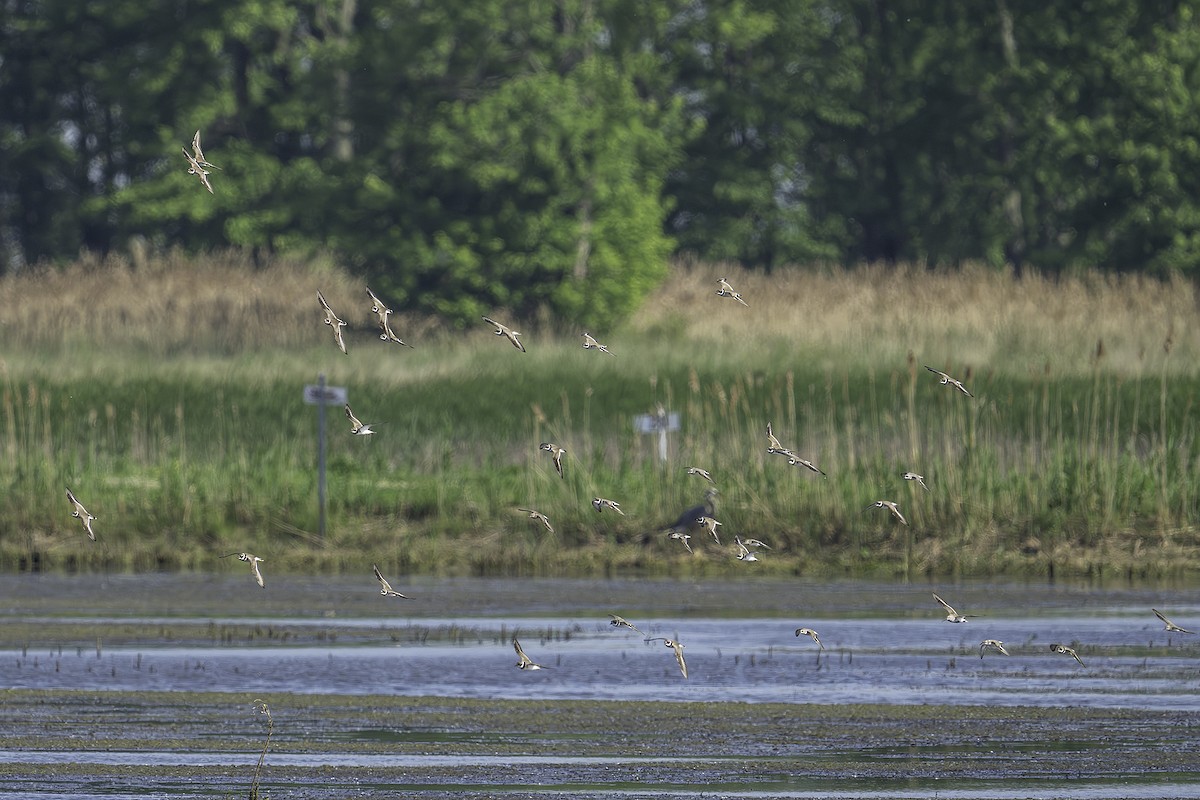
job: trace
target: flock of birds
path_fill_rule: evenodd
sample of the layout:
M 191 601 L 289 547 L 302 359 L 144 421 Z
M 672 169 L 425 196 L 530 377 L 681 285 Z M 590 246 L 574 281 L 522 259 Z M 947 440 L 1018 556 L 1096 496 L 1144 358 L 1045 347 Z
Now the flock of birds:
M 703 479 L 712 485 L 706 491 L 704 504 L 687 510 L 671 525 L 661 530 L 671 540 L 678 541 L 689 553 L 693 553 L 690 530 L 706 531 L 721 546 L 718 528 L 723 524 L 715 518 L 716 483 L 709 471 L 699 467 L 687 467 L 686 473 Z M 767 453 L 785 458 L 790 466 L 797 466 L 826 478 L 826 473 L 815 464 L 781 443 L 769 422 L 766 427 Z M 204 158 L 198 130 L 192 140 L 192 152 L 182 149 L 188 163 L 188 174 L 196 175 L 210 194 L 214 191 L 208 177 L 213 169 L 221 169 Z M 367 286 L 372 312 L 376 316 L 380 340 L 410 347 L 391 328 L 389 316 L 394 312 Z M 324 315 L 323 323 L 331 328 L 335 344 L 342 353 L 348 355 L 342 329 L 348 325 L 333 310 L 319 289 L 316 296 Z M 760 539 L 734 536 L 735 558 L 746 563 L 759 560 L 756 551 L 772 549 Z M 72 508 L 71 516 L 80 519 L 90 540 L 97 541 L 92 524 L 96 520 L 67 486 L 66 495 Z M 522 353 L 528 352 L 520 339 L 521 333 L 485 315 L 482 320 L 494 327 L 494 334 L 505 339 Z M 260 565 L 265 559 L 247 552 L 225 554 L 219 558 L 234 557 L 250 565 L 252 576 L 259 587 L 266 588 Z M 542 442 L 538 450 L 548 452 L 558 476 L 565 479 L 563 459 L 567 449 L 552 442 Z M 673 652 L 681 673 L 686 680 L 688 672 L 681 641 L 669 638 L 647 637 L 646 642 L 661 641 Z M 346 403 L 344 410 L 351 426 L 351 435 L 364 436 L 376 433 L 377 423 L 363 424 Z M 925 365 L 926 370 L 936 375 L 941 385 L 952 387 L 969 398 L 974 396 L 961 381 L 940 370 Z M 909 524 L 895 501 L 881 499 L 867 505 L 864 511 L 874 508 L 887 510 L 900 524 Z M 750 306 L 725 278 L 719 278 L 716 296 L 733 300 L 745 307 Z M 946 613 L 945 622 L 964 623 L 973 616 L 959 613 L 935 592 L 933 597 Z M 373 572 L 382 596 L 409 599 L 395 589 L 374 564 Z M 512 643 L 518 657 L 517 667 L 523 670 L 544 669 L 525 653 L 518 639 L 514 637 Z M 612 511 L 624 516 L 619 502 L 596 495 L 591 501 L 596 512 Z M 980 643 L 980 658 L 989 650 L 1006 656 L 1010 653 L 999 639 L 987 638 Z M 532 508 L 518 508 L 532 520 L 553 534 L 554 528 L 546 515 Z M 583 348 L 612 356 L 616 355 L 587 332 L 582 332 Z M 1052 652 L 1071 657 L 1082 666 L 1083 662 L 1073 648 L 1055 642 L 1049 646 Z M 1156 609 L 1152 609 L 1167 631 L 1188 634 L 1194 632 L 1178 626 Z M 795 637 L 807 636 L 823 651 L 824 647 L 816 630 L 806 627 L 795 629 Z M 612 626 L 630 630 L 641 635 L 641 631 L 621 616 L 610 614 Z M 907 470 L 901 477 L 930 491 L 924 476 Z
M 677 639 L 662 637 L 647 637 L 637 627 L 622 616 L 610 613 L 610 624 L 615 628 L 625 628 L 644 637 L 646 643 L 662 641 L 666 647 L 672 650 L 682 677 L 688 679 L 688 669 L 684 654 L 684 644 Z M 977 615 L 961 614 L 936 593 L 931 593 L 934 599 L 946 613 L 945 622 L 964 623 Z M 523 670 L 539 670 L 547 667 L 532 660 L 525 652 L 518 639 L 514 637 L 513 645 L 518 656 L 517 667 Z M 993 638 L 986 638 L 979 645 L 980 659 L 984 658 L 985 652 L 990 651 L 1006 656 L 1011 656 L 1003 641 Z M 1074 648 L 1060 643 L 1051 643 L 1048 648 L 1052 653 L 1072 657 L 1081 667 L 1085 664 Z M 1173 622 L 1157 609 L 1151 610 L 1162 623 L 1166 632 L 1193 634 L 1192 630 L 1183 628 Z M 826 650 L 817 631 L 809 627 L 801 627 L 794 630 L 795 637 L 808 637 L 822 651 Z

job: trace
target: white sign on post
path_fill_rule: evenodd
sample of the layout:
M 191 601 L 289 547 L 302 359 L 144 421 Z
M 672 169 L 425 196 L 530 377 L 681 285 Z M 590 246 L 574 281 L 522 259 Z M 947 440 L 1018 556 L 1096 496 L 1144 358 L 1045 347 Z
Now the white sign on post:
M 348 400 L 347 387 L 312 385 L 305 385 L 303 399 L 306 404 L 317 405 L 345 405 Z
M 665 409 L 656 414 L 646 414 L 634 416 L 634 428 L 637 433 L 650 434 L 657 433 L 659 437 L 659 446 L 658 451 L 660 463 L 665 463 L 667 456 L 667 432 L 680 429 L 680 415 L 676 412 L 665 413 Z

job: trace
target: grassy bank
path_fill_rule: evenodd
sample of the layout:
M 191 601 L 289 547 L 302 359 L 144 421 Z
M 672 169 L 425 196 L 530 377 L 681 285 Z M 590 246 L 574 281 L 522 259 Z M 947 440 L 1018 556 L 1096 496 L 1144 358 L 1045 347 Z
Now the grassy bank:
M 0 567 L 202 567 L 232 549 L 270 554 L 277 569 L 358 569 L 371 562 L 410 573 L 552 574 L 628 569 L 705 575 L 740 569 L 804 574 L 1030 573 L 1101 570 L 1173 574 L 1198 565 L 1196 357 L 1200 352 L 1192 285 L 1092 276 L 1053 282 L 972 270 L 957 274 L 869 269 L 769 276 L 727 271 L 750 309 L 713 294 L 724 267 L 678 266 L 667 286 L 619 331 L 592 331 L 617 357 L 581 350 L 577 331 L 519 325 L 530 352 L 523 355 L 479 325 L 456 331 L 426 319 L 394 318 L 392 327 L 416 349 L 385 345 L 374 335 L 362 283 L 327 265 L 254 265 L 231 256 L 194 263 L 174 256 L 142 264 L 90 263 L 1 281 L 0 406 Z M 683 471 L 690 465 L 709 469 L 721 490 L 717 510 L 726 544 L 737 534 L 764 539 L 776 548 L 755 565 L 741 564 L 704 534 L 695 534 L 693 557 L 656 532 L 702 498 L 705 482 Z M 351 437 L 341 409 L 329 410 L 329 531 L 317 538 L 315 408 L 302 403 L 300 390 L 320 373 L 347 390 L 361 419 L 384 424 L 374 437 Z M 655 438 L 634 433 L 632 419 L 661 405 L 681 415 L 665 466 L 657 462 Z M 348 323 L 349 357 L 335 350 L 314 299 L 318 287 Z M 767 421 L 782 441 L 829 474 L 825 479 L 765 453 Z M 97 543 L 88 542 L 65 502 L 64 484 L 96 515 Z M 548 439 L 568 448 L 563 481 L 537 443 Z M 974 400 L 938 383 L 924 363 L 963 378 Z M 598 495 L 618 500 L 627 516 L 595 513 L 589 501 Z M 555 524 L 552 535 L 516 511 L 517 506 L 538 508 Z M 903 526 L 868 502 L 896 500 L 911 524 Z M 926 475 L 929 492 L 899 477 L 908 469 Z

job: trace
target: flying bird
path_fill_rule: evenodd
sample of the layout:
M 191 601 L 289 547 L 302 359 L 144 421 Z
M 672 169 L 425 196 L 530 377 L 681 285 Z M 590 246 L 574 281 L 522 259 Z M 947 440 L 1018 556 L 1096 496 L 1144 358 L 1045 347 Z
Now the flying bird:
M 795 629 L 795 636 L 808 636 L 819 646 L 821 650 L 825 649 L 820 640 L 818 633 L 814 630 L 806 627 Z
M 953 623 L 962 623 L 967 622 L 969 617 L 972 617 L 976 615 L 964 615 L 960 614 L 936 593 L 933 593 L 933 597 L 937 603 L 941 605 L 947 614 L 945 621 Z
M 197 130 L 192 141 L 193 159 L 198 165 L 202 167 L 220 170 L 221 168 L 207 161 L 201 148 L 200 139 L 200 131 Z M 186 149 L 184 151 L 186 156 Z
M 521 336 L 520 332 L 515 331 L 506 326 L 491 319 L 483 315 L 482 320 L 496 327 L 495 335 L 505 337 L 519 350 L 524 353 L 527 350 L 517 337 Z
M 677 641 L 671 639 L 659 637 L 644 640 L 646 641 L 663 641 L 666 647 L 671 648 L 674 652 L 677 663 L 685 680 L 688 678 L 688 671 L 683 652 L 684 645 Z
M 1071 656 L 1082 666 L 1085 666 L 1074 649 L 1057 643 L 1049 644 L 1049 649 L 1053 652 L 1059 654 Z
M 668 534 L 668 538 L 680 541 L 688 552 L 692 555 L 693 551 L 689 541 L 691 536 L 685 532 L 679 531 L 673 531 Z
M 350 406 L 346 403 L 345 408 L 345 413 L 351 424 L 351 433 L 354 435 L 371 435 L 377 432 L 372 428 L 380 423 L 363 424 L 353 413 Z
M 518 511 L 523 512 L 528 514 L 529 519 L 539 521 L 550 533 L 554 533 L 554 530 L 546 515 L 532 509 L 518 508 Z
M 615 357 L 615 355 L 610 352 L 607 346 L 601 344 L 593 337 L 589 333 L 585 332 L 582 334 L 583 340 L 582 345 L 584 349 L 592 349 L 594 348 L 603 353 L 606 353 Z
M 208 168 L 221 169 L 206 160 L 200 146 L 200 133 L 198 129 L 192 143 L 193 154 L 189 154 L 186 148 L 181 148 L 189 164 L 188 173 L 197 175 L 204 186 L 210 193 L 215 194 L 208 177 L 210 173 Z
M 71 513 L 72 517 L 79 518 L 82 522 L 86 530 L 90 540 L 95 541 L 96 539 L 91 523 L 98 518 L 91 514 L 87 510 L 77 499 L 68 487 L 65 487 L 68 500 L 74 507 Z
M 793 453 L 788 449 L 783 447 L 779 440 L 774 436 L 771 423 L 767 423 L 766 434 L 768 438 L 768 445 L 767 452 L 770 454 L 786 455 L 789 459 L 794 457 Z
M 515 666 L 523 670 L 538 670 L 546 668 L 541 665 L 536 663 L 526 655 L 518 640 L 514 637 L 513 642 L 514 648 L 518 656 L 519 660 Z
M 827 477 L 825 473 L 818 467 L 810 461 L 798 457 L 793 454 L 789 454 L 788 463 L 792 466 L 802 466 L 815 473 L 822 475 L 823 477 Z
M 251 566 L 253 576 L 260 588 L 265 588 L 264 580 L 258 564 L 265 560 L 250 553 L 241 552 L 243 553 L 232 553 L 219 557 L 224 558 L 233 556 L 237 556 L 239 561 L 248 562 Z
M 921 485 L 926 491 L 930 491 L 924 481 L 924 476 L 911 472 L 905 472 L 902 477 L 907 481 L 915 481 Z
M 697 524 L 710 533 L 718 545 L 721 543 L 716 528 L 722 525 L 722 523 L 711 517 L 705 515 L 697 518 Z
M 940 377 L 940 385 L 951 385 L 969 397 L 973 397 L 972 393 L 958 380 L 955 379 L 946 373 L 935 369 L 926 365 L 925 368 L 929 371 L 934 373 Z
M 711 518 L 715 513 L 715 499 L 720 492 L 715 488 L 711 487 L 705 491 L 703 504 L 692 507 L 682 512 L 674 523 L 661 529 L 666 532 L 675 531 L 685 532 L 700 526 L 700 518 L 706 516 Z
M 738 551 L 736 556 L 738 560 L 749 562 L 759 561 L 758 556 L 751 551 L 743 541 L 739 537 L 735 537 L 736 546 Z
M 611 618 L 610 625 L 617 628 L 627 628 L 641 635 L 643 633 L 626 619 L 618 615 L 609 613 Z
M 375 577 L 381 586 L 380 594 L 387 597 L 395 597 L 409 599 L 408 597 L 394 590 L 390 584 L 384 577 L 376 565 L 373 564 L 373 570 Z
M 560 447 L 553 443 L 549 442 L 544 442 L 539 445 L 539 449 L 551 453 L 554 465 L 556 470 L 562 479 L 566 479 L 562 463 L 562 457 L 565 452 L 565 448 Z
M 994 639 L 986 639 L 981 642 L 980 647 L 980 659 L 984 658 L 984 649 L 991 649 L 996 651 L 1003 655 L 1008 656 L 1011 654 L 1006 650 L 1002 641 Z
M 715 482 L 708 471 L 697 467 L 688 467 L 685 474 L 699 476 L 715 486 Z
M 215 194 L 212 186 L 207 176 L 211 173 L 198 163 L 197 160 L 187 153 L 185 148 L 183 152 L 189 163 L 188 174 L 193 174 L 198 176 L 202 184 L 211 194 Z
M 342 328 L 347 324 L 335 314 L 327 302 L 322 293 L 318 290 L 318 298 L 321 305 L 325 312 L 325 318 L 324 323 L 332 328 L 335 343 L 344 354 L 348 354 L 346 348 L 342 332 Z
M 1177 625 L 1164 616 L 1161 612 L 1156 609 L 1152 609 L 1153 613 L 1164 623 L 1164 630 L 1170 632 L 1176 632 L 1189 634 L 1193 634 L 1195 632 L 1183 628 Z
M 372 312 L 377 314 L 378 318 L 377 323 L 380 329 L 380 333 L 379 338 L 383 341 L 390 341 L 408 347 L 413 347 L 399 338 L 390 327 L 390 322 L 388 318 L 394 311 L 384 305 L 372 291 L 368 286 L 366 290 L 372 300 Z
M 624 512 L 622 511 L 618 502 L 600 497 L 596 497 L 592 499 L 592 504 L 597 512 L 600 513 L 606 508 L 613 510 L 622 516 L 625 516 Z
M 722 297 L 729 297 L 739 302 L 744 306 L 748 307 L 748 305 L 744 300 L 740 294 L 733 290 L 732 286 L 728 282 L 726 278 L 722 278 L 718 280 L 719 288 L 716 294 Z
M 901 523 L 907 525 L 908 523 L 898 508 L 898 504 L 892 501 L 880 500 L 872 503 L 865 508 L 864 511 L 874 508 L 884 508 L 889 509 L 891 513 L 899 519 Z

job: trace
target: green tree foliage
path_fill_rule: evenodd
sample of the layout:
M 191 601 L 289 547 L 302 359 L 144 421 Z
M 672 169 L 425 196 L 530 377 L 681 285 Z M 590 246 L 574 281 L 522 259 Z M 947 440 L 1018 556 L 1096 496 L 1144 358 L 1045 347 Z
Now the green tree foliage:
M 8 0 L 0 24 L 0 269 L 123 246 L 131 235 L 191 250 L 236 245 L 258 250 L 331 251 L 368 277 L 399 307 L 420 307 L 463 320 L 495 307 L 601 327 L 620 319 L 657 283 L 673 250 L 771 268 L 796 262 L 906 260 L 951 265 L 971 258 L 1061 271 L 1094 265 L 1123 270 L 1193 270 L 1200 245 L 1197 115 L 1200 92 L 1200 0 L 1098 0 L 1083 7 L 1015 0 L 933 4 L 919 0 L 578 0 L 399 2 L 392 0 L 192 0 L 183 2 Z M 200 128 L 217 194 L 209 196 L 187 170 L 181 152 Z

